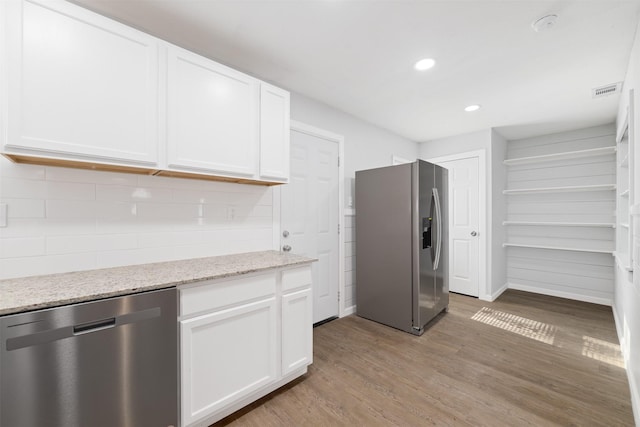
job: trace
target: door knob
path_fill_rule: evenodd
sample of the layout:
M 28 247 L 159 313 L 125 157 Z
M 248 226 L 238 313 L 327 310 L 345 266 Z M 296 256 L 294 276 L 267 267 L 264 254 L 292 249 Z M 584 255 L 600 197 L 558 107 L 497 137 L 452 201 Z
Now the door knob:
M 282 234 L 285 238 L 289 236 L 289 232 L 286 230 L 284 230 Z
M 292 246 L 286 245 L 285 244 L 282 248 L 283 251 L 287 252 L 291 251 L 292 248 L 290 247 Z
M 475 231 L 473 231 L 470 233 L 472 237 L 473 235 L 474 237 L 478 235 L 479 234 Z

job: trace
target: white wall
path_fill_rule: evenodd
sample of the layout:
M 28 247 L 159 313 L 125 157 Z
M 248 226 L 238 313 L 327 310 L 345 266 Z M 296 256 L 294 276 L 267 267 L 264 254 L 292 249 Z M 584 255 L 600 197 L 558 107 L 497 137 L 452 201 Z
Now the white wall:
M 0 203 L 8 204 L 8 226 L 0 228 L 0 279 L 90 269 L 273 249 L 272 189 L 268 187 L 62 168 L 15 164 L 0 156 Z
M 297 93 L 291 93 L 291 119 L 299 121 L 344 136 L 345 140 L 345 157 L 344 161 L 345 183 L 345 207 L 349 208 L 349 198 L 353 196 L 355 171 L 391 165 L 393 155 L 412 161 L 417 158 L 417 144 L 355 117 Z
M 480 131 L 421 143 L 419 147 L 419 158 L 427 160 L 450 155 L 480 150 L 484 150 L 485 156 L 487 207 L 485 226 L 486 245 L 484 249 L 487 256 L 485 279 L 486 285 L 479 290 L 481 299 L 493 300 L 505 289 L 504 270 L 505 261 L 500 231 L 494 232 L 494 223 L 500 224 L 503 219 L 503 201 L 500 194 L 494 201 L 493 195 L 502 191 L 504 184 L 504 166 L 502 162 L 506 146 L 506 141 L 495 130 L 488 129 Z M 494 206 L 497 209 L 494 216 L 493 210 Z M 494 150 L 493 143 L 494 139 L 496 145 Z
M 616 276 L 614 292 L 614 303 L 613 307 L 619 336 L 626 364 L 631 389 L 632 401 L 636 423 L 640 425 L 640 271 L 637 267 L 639 263 L 637 258 L 635 271 L 631 275 L 617 266 L 616 271 Z M 629 91 L 633 89 L 635 93 L 634 106 L 634 131 L 631 137 L 631 142 L 635 147 L 634 159 L 635 171 L 635 177 L 634 200 L 637 207 L 640 201 L 640 59 L 640 23 L 637 29 L 624 84 L 617 119 L 618 132 L 623 124 L 629 102 Z M 636 248 L 640 245 L 640 227 L 634 227 Z M 636 253 L 640 255 L 640 250 L 636 249 Z
M 505 228 L 502 223 L 506 216 L 506 197 L 502 192 L 506 188 L 507 174 L 507 169 L 503 164 L 507 151 L 507 140 L 496 131 L 492 129 L 491 136 L 491 174 L 490 178 L 491 196 L 491 231 L 492 235 L 491 248 L 491 273 L 490 290 L 492 299 L 497 298 L 507 287 L 506 249 L 502 244 L 506 241 Z
M 356 256 L 355 251 L 355 229 L 357 210 L 357 201 L 353 200 L 355 175 L 356 170 L 367 169 L 391 165 L 393 155 L 412 161 L 417 158 L 418 145 L 414 142 L 398 136 L 364 121 L 297 93 L 291 93 L 291 119 L 344 136 L 344 156 L 345 196 L 344 206 L 347 210 L 344 217 L 345 249 L 345 294 L 343 298 L 345 306 L 345 313 L 350 313 L 354 311 L 356 286 L 355 269 Z M 352 208 L 356 208 L 355 215 Z M 354 205 L 349 205 L 350 200 Z

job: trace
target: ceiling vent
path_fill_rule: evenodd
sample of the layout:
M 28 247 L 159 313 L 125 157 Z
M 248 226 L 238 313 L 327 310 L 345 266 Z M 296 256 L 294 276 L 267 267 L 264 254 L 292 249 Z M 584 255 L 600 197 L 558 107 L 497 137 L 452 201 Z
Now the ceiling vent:
M 592 89 L 592 98 L 599 98 L 608 96 L 620 93 L 622 85 L 621 82 L 611 84 L 595 88 Z

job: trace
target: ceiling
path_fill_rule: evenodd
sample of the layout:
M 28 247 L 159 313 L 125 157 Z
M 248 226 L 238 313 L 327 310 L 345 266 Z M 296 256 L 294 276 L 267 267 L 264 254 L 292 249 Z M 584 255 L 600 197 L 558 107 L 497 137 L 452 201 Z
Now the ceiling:
M 417 142 L 496 127 L 508 140 L 614 122 L 620 95 L 592 99 L 591 88 L 624 80 L 640 9 L 640 0 L 557 1 L 504 0 L 500 1 L 356 0 L 74 0 L 80 4 L 191 50 L 285 88 L 302 94 Z M 530 27 L 533 21 L 550 13 L 558 15 L 557 24 L 549 31 L 537 33 Z M 421 73 L 413 69 L 414 62 L 425 57 L 435 58 L 436 66 Z M 462 110 L 468 104 L 480 104 L 483 108 L 471 114 Z

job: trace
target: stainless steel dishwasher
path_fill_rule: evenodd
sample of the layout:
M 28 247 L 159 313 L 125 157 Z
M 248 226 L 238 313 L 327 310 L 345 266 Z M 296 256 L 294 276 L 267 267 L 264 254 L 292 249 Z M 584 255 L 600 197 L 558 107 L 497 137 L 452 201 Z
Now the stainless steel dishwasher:
M 23 427 L 51 426 L 78 427 L 178 426 L 177 307 L 177 290 L 173 288 L 0 317 L 0 335 L 2 346 L 0 353 L 0 426 Z

